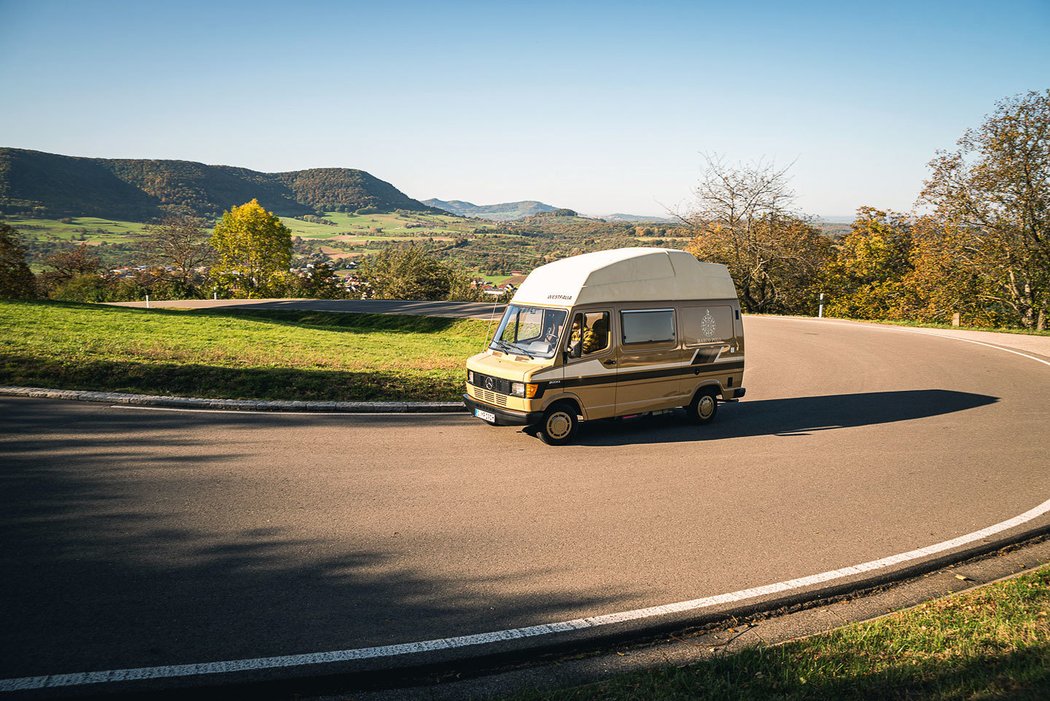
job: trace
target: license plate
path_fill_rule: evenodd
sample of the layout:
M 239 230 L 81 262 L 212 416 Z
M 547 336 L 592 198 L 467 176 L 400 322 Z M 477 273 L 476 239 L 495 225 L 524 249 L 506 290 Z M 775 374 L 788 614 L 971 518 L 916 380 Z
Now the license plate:
M 482 410 L 483 409 L 475 409 L 474 414 L 476 417 L 493 424 L 496 422 L 496 417 L 494 413 Z

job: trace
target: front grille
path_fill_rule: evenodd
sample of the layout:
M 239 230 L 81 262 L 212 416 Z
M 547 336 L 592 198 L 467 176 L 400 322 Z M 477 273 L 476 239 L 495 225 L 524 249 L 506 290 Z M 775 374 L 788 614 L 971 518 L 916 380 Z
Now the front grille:
M 506 407 L 508 398 L 507 395 L 497 393 L 476 387 L 475 394 L 477 398 L 489 404 Z
M 480 390 L 485 390 L 491 393 L 493 392 L 506 395 L 511 394 L 511 381 L 501 378 L 485 375 L 474 371 L 474 380 L 472 384 Z

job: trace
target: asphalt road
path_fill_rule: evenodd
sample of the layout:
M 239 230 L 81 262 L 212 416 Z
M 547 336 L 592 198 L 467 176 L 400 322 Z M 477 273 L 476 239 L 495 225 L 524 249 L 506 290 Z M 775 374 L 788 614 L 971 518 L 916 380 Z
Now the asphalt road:
M 768 317 L 749 317 L 745 401 L 723 407 L 715 424 L 697 429 L 675 416 L 585 425 L 577 445 L 554 449 L 513 428 L 488 426 L 465 416 L 343 416 L 156 411 L 34 399 L 0 400 L 0 678 L 337 650 L 470 634 L 640 608 L 758 586 L 879 558 L 966 534 L 1025 512 L 1050 497 L 1050 367 L 1000 349 L 898 329 Z

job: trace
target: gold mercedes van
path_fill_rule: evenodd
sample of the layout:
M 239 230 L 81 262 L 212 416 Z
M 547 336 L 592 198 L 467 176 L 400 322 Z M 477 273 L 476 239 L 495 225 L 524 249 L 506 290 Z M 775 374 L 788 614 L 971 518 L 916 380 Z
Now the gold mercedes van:
M 506 309 L 486 351 L 468 358 L 465 403 L 474 416 L 494 425 L 523 425 L 553 446 L 571 442 L 581 421 L 634 415 L 684 407 L 693 421 L 706 424 L 715 418 L 719 402 L 743 398 L 744 332 L 735 288 L 725 265 L 701 262 L 685 251 L 655 248 L 624 248 L 569 257 L 537 268 L 523 282 Z

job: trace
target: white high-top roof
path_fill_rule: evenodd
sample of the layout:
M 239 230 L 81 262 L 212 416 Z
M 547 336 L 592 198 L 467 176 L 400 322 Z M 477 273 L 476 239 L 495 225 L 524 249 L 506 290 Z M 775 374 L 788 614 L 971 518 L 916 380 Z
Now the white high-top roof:
M 701 299 L 737 299 L 736 291 L 726 266 L 698 261 L 694 256 L 681 250 L 658 248 L 623 248 L 580 255 L 556 261 L 533 270 L 515 293 L 512 304 L 538 304 L 564 306 L 615 301 L 669 301 Z

